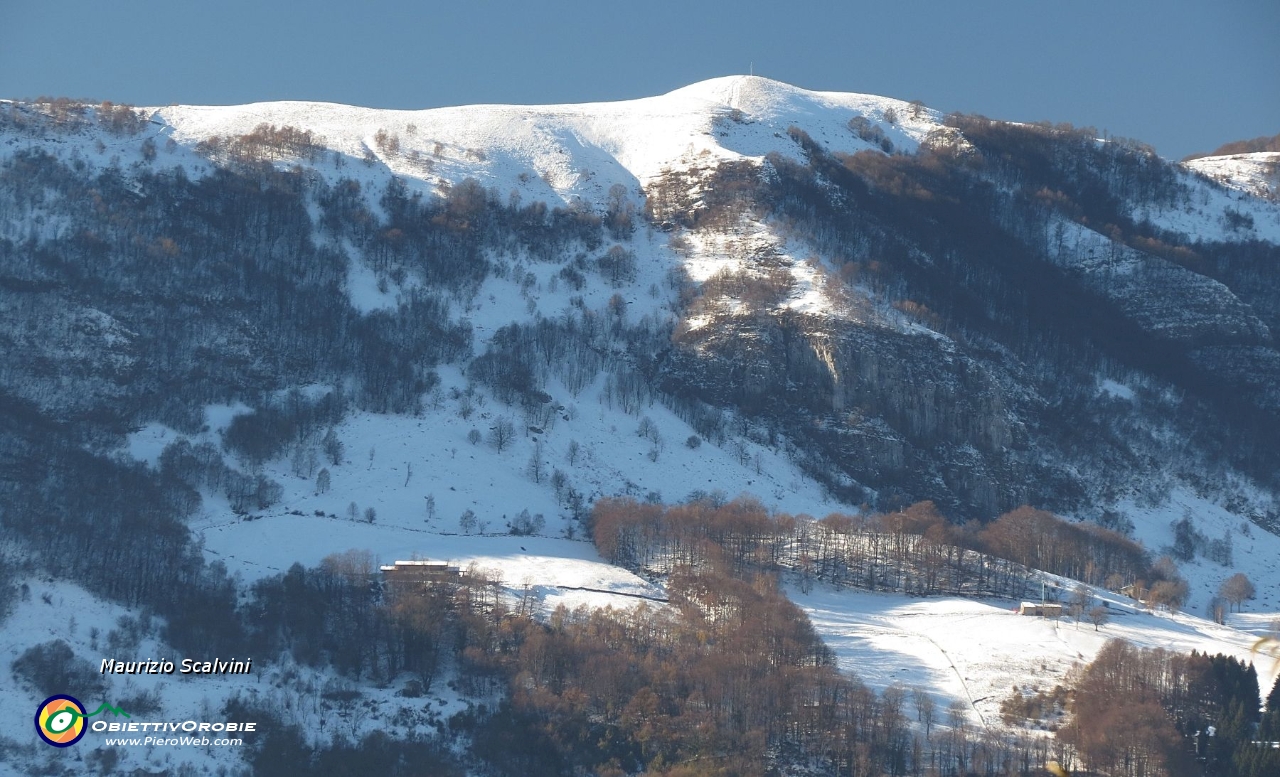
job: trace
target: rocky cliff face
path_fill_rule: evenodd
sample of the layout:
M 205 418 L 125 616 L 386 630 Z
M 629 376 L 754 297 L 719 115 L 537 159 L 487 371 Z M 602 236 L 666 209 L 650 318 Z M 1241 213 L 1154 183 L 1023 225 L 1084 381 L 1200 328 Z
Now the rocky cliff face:
M 1003 490 L 1013 481 L 1006 470 L 1017 460 L 1012 449 L 1026 446 L 1025 435 L 1018 441 L 1016 416 L 1005 409 L 1005 394 L 985 368 L 943 340 L 923 332 L 906 333 L 884 326 L 863 326 L 802 315 L 733 317 L 714 321 L 678 339 L 662 376 L 670 392 L 690 391 L 712 404 L 739 408 L 776 426 L 826 460 L 829 467 L 855 482 L 876 489 L 893 488 L 899 499 L 931 491 L 939 501 L 993 510 L 1018 496 Z M 855 488 L 846 490 L 846 499 L 870 501 L 871 493 Z M 994 482 L 990 470 L 1001 470 L 1002 482 Z

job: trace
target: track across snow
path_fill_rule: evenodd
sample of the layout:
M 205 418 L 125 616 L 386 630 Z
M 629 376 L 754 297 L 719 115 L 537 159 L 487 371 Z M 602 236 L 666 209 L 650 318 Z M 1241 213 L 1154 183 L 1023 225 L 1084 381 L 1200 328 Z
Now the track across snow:
M 967 700 L 977 723 L 992 725 L 1000 720 L 999 704 L 1015 687 L 1048 690 L 1063 682 L 1071 667 L 1089 662 L 1109 639 L 1121 638 L 1141 647 L 1228 654 L 1257 665 L 1261 690 L 1265 695 L 1277 675 L 1277 662 L 1271 656 L 1251 650 L 1257 635 L 1184 614 L 1152 613 L 1136 607 L 1122 596 L 1094 590 L 1095 602 L 1106 602 L 1112 620 L 1097 630 L 1086 620 L 1077 624 L 1073 618 L 1050 619 L 1017 615 L 1017 602 L 953 597 L 914 597 L 843 590 L 817 585 L 808 594 L 789 586 L 788 595 L 807 613 L 819 633 L 836 654 L 839 667 L 855 673 L 872 688 L 881 689 L 897 684 L 921 689 L 942 699 Z

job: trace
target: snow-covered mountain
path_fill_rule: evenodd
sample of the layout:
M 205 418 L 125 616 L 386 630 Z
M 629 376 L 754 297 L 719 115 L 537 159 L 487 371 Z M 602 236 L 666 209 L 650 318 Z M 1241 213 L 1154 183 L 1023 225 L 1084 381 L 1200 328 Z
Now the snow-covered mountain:
M 1133 536 L 1155 556 L 1176 552 L 1190 588 L 1184 614 L 1149 615 L 1090 580 L 1117 614 L 1110 635 L 1246 657 L 1266 618 L 1224 627 L 1205 621 L 1222 580 L 1241 570 L 1257 585 L 1257 609 L 1280 610 L 1280 481 L 1280 355 L 1273 336 L 1280 323 L 1280 219 L 1273 153 L 1169 163 L 1134 141 L 1098 138 L 1091 130 L 943 115 L 923 105 L 867 95 L 809 91 L 759 77 L 732 76 L 637 101 L 559 106 L 472 106 L 403 112 L 304 102 L 136 109 L 57 103 L 0 103 L 0 449 L 8 473 L 0 514 L 17 580 L 56 601 L 21 601 L 7 628 L 6 657 L 57 637 L 90 654 L 86 623 L 107 631 L 124 606 L 154 606 L 141 591 L 103 592 L 106 572 L 84 571 L 47 583 L 51 559 L 71 548 L 33 524 L 107 544 L 139 514 L 190 533 L 195 556 L 229 575 L 243 598 L 255 582 L 349 549 L 370 550 L 385 563 L 415 556 L 494 568 L 512 596 L 534 594 L 544 609 L 662 602 L 664 583 L 605 563 L 584 538 L 593 501 L 621 495 L 657 503 L 746 495 L 787 514 L 869 513 L 932 499 L 954 521 L 986 521 L 1025 502 Z M 1091 627 L 1015 620 L 1003 602 L 818 590 L 792 594 L 851 669 L 872 664 L 874 688 L 901 682 L 968 703 L 975 724 L 992 726 L 1011 668 L 983 657 L 1018 653 L 1017 685 L 1057 677 L 1102 647 Z M 21 708 L 30 691 L 5 672 L 0 697 Z M 172 704 L 194 710 L 201 695 L 188 687 Z M 1276 667 L 1257 656 L 1266 688 Z
M 929 134 L 942 128 L 938 113 L 926 109 L 916 110 L 903 101 L 865 95 L 812 92 L 760 77 L 725 77 L 695 84 L 658 97 L 611 103 L 541 106 L 478 105 L 415 111 L 369 109 L 322 103 L 285 102 L 223 107 L 176 106 L 146 111 L 157 135 L 191 147 L 216 136 L 229 138 L 247 134 L 263 123 L 296 127 L 314 133 L 323 148 L 354 160 L 373 159 L 368 180 L 384 181 L 387 174 L 397 175 L 429 192 L 471 177 L 505 197 L 513 189 L 526 198 L 567 203 L 579 198 L 603 208 L 612 185 L 623 184 L 633 194 L 670 170 L 745 159 L 760 161 L 771 151 L 798 157 L 797 145 L 785 136 L 788 128 L 799 123 L 830 150 L 850 153 L 876 147 L 851 132 L 847 124 L 853 117 L 866 117 L 901 151 L 913 151 Z M 318 163 L 314 168 L 332 182 L 351 175 L 352 170 Z M 885 115 L 901 117 L 887 122 Z

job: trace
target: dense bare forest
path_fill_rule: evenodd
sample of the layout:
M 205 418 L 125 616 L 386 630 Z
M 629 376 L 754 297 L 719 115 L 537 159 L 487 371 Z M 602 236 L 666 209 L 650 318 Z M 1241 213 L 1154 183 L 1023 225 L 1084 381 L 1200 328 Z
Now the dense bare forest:
M 1113 531 L 1067 522 L 1043 511 L 1022 507 L 984 525 L 977 521 L 958 526 L 947 521 L 930 501 L 912 505 L 896 513 L 867 516 L 832 514 L 820 520 L 771 512 L 753 500 L 736 500 L 722 505 L 712 498 L 670 507 L 624 499 L 598 500 L 592 512 L 592 536 L 602 556 L 618 564 L 661 575 L 676 567 L 723 563 L 737 569 L 794 572 L 806 586 L 816 579 L 833 585 L 925 595 L 953 594 L 1017 599 L 1028 595 L 1037 569 L 1120 590 L 1136 585 L 1145 598 L 1147 588 L 1177 577 L 1170 564 L 1155 564 L 1141 545 Z M 1175 607 L 1182 601 L 1175 597 L 1166 603 Z

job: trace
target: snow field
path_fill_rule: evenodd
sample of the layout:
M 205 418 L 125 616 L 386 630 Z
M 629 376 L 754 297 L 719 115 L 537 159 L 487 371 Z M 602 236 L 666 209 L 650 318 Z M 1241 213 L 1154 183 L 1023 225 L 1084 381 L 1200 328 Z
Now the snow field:
M 1123 597 L 1092 588 L 1095 602 L 1106 602 L 1111 620 L 1098 630 L 1086 619 L 1078 623 L 1066 614 L 1058 620 L 1017 615 L 1018 602 L 947 597 L 915 597 L 833 589 L 817 585 L 807 594 L 791 586 L 787 594 L 807 613 L 820 635 L 835 652 L 839 668 L 856 673 L 870 687 L 881 690 L 895 684 L 931 693 L 944 711 L 952 699 L 967 704 L 972 724 L 1001 728 L 999 706 L 1015 687 L 1048 691 L 1065 680 L 1072 667 L 1089 663 L 1108 640 L 1120 637 L 1140 647 L 1229 654 L 1257 666 L 1261 694 L 1268 693 L 1280 668 L 1275 656 L 1253 649 L 1257 636 L 1230 626 L 1221 626 L 1188 614 L 1149 613 Z M 1260 618 L 1269 624 L 1275 613 Z

